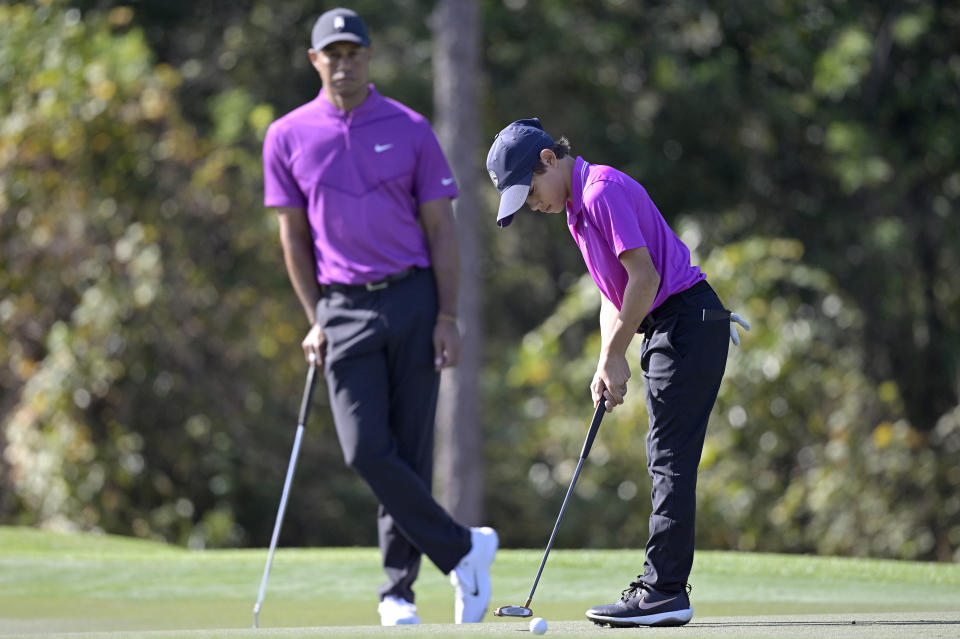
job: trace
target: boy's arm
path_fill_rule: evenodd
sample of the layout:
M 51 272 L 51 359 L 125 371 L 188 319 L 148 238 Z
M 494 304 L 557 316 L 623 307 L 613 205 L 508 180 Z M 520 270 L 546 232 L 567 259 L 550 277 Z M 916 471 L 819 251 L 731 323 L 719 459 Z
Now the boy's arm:
M 620 312 L 609 325 L 606 336 L 601 326 L 602 346 L 597 370 L 591 389 L 595 405 L 605 396 L 609 401 L 608 408 L 622 403 L 630 373 L 626 358 L 626 350 L 656 297 L 661 282 L 646 246 L 621 252 L 620 260 L 629 275 Z M 605 313 L 601 306 L 601 317 Z
M 601 335 L 601 344 L 607 344 L 614 329 L 616 321 L 619 315 L 619 312 L 611 301 L 601 291 L 601 305 L 600 309 L 599 320 Z

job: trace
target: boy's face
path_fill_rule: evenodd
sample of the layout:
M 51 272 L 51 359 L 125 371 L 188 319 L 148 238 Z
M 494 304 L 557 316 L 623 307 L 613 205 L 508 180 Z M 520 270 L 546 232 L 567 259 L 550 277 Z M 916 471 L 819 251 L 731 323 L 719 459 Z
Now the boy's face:
M 546 171 L 540 174 L 534 173 L 526 203 L 531 210 L 547 213 L 559 213 L 565 211 L 568 197 L 565 178 L 559 162 L 552 150 L 544 148 L 540 155 L 540 160 L 546 167 Z

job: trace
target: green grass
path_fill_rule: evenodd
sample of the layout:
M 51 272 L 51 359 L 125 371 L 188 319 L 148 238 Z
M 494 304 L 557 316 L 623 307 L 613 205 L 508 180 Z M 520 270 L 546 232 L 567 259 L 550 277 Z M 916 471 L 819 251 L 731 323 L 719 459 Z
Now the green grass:
M 0 635 L 62 636 L 65 632 L 111 632 L 113 637 L 300 637 L 334 632 L 338 637 L 382 632 L 375 628 L 343 628 L 321 631 L 319 626 L 372 626 L 378 623 L 375 592 L 383 579 L 376 548 L 280 549 L 276 555 L 257 633 L 239 632 L 252 626 L 252 610 L 266 558 L 266 550 L 191 551 L 161 544 L 111 536 L 69 535 L 24 528 L 0 528 Z M 699 552 L 691 575 L 696 621 L 739 615 L 888 615 L 895 613 L 949 613 L 960 623 L 960 565 L 723 552 Z M 642 566 L 642 552 L 553 550 L 533 602 L 534 613 L 551 621 L 551 634 L 595 632 L 581 615 L 588 606 L 612 600 Z M 493 569 L 493 606 L 524 603 L 543 550 L 501 550 Z M 417 587 L 419 613 L 425 624 L 450 624 L 452 617 L 452 588 L 445 577 L 425 560 Z M 480 628 L 462 629 L 449 625 L 389 631 L 450 634 L 501 634 L 527 628 L 524 623 L 491 617 Z M 948 626 L 947 637 L 960 627 Z

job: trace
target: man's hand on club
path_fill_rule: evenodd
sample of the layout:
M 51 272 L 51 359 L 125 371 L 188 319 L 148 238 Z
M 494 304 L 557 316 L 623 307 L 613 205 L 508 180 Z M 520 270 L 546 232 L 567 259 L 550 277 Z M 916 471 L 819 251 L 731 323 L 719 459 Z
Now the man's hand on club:
M 741 316 L 735 313 L 730 313 L 730 334 L 732 342 L 738 347 L 740 344 L 740 340 L 736 325 L 737 324 L 741 325 L 748 332 L 751 328 L 750 324 Z
M 318 367 L 322 368 L 324 364 L 327 340 L 319 324 L 314 324 L 302 342 L 301 345 L 306 359 L 309 363 L 312 355 L 315 359 L 315 362 Z
M 435 358 L 435 370 L 439 371 L 443 368 L 455 366 L 459 360 L 461 345 L 459 331 L 456 323 L 445 319 L 441 319 L 436 322 L 433 334 L 433 338 Z

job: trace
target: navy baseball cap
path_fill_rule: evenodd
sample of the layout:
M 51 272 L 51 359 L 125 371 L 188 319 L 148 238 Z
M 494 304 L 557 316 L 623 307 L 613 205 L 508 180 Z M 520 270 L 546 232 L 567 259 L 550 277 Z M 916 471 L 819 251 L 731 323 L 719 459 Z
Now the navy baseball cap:
M 554 147 L 554 139 L 543 130 L 538 118 L 518 120 L 510 124 L 498 133 L 488 153 L 486 167 L 491 178 L 500 195 L 500 202 L 497 218 L 497 225 L 502 228 L 508 226 L 512 221 L 513 216 L 524 204 L 529 193 L 534 167 L 539 160 L 541 149 Z
M 365 47 L 370 46 L 370 41 L 365 23 L 357 13 L 351 10 L 343 8 L 335 8 L 324 13 L 318 18 L 312 30 L 311 42 L 314 50 L 319 51 L 330 44 L 336 42 L 352 42 Z

